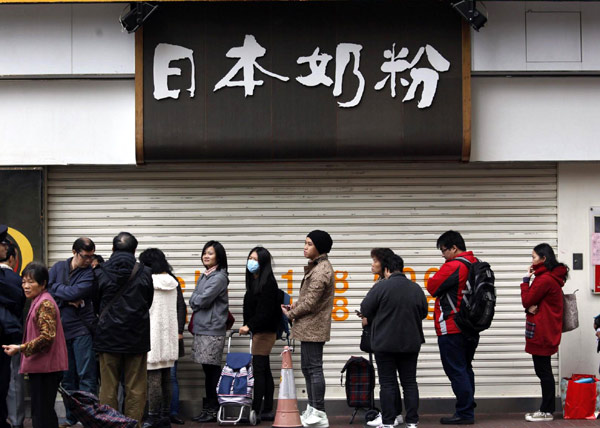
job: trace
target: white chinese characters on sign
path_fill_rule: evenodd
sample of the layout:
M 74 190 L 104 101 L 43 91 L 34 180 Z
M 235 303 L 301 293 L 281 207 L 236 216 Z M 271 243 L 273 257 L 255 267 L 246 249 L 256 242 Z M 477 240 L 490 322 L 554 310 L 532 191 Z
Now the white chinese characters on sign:
M 245 97 L 253 95 L 255 86 L 262 86 L 264 81 L 260 80 L 254 81 L 254 67 L 258 68 L 263 73 L 283 81 L 288 81 L 290 77 L 284 77 L 268 71 L 259 65 L 256 61 L 259 57 L 263 57 L 266 53 L 266 49 L 260 45 L 258 43 L 253 35 L 246 35 L 243 46 L 239 47 L 235 47 L 229 50 L 226 55 L 229 58 L 240 58 L 236 64 L 225 77 L 222 78 L 214 87 L 214 92 L 226 86 L 229 87 L 243 86 L 245 90 Z M 231 81 L 240 70 L 243 70 L 243 81 Z
M 409 51 L 405 46 L 396 53 L 396 44 L 392 43 L 392 49 L 384 50 L 383 55 L 386 60 L 379 69 L 388 75 L 374 85 L 374 89 L 380 92 L 389 82 L 392 99 L 396 97 L 396 88 L 398 75 L 409 71 L 410 81 L 400 75 L 400 85 L 408 88 L 402 102 L 414 100 L 418 87 L 422 85 L 421 97 L 417 104 L 418 108 L 423 109 L 432 105 L 436 92 L 440 73 L 448 71 L 451 64 L 431 45 L 419 48 L 412 60 L 408 61 Z M 310 74 L 297 76 L 295 80 L 303 86 L 312 87 L 323 85 L 327 87 L 333 86 L 333 97 L 340 97 L 343 92 L 344 75 L 347 68 L 352 61 L 352 73 L 358 83 L 356 92 L 350 101 L 338 102 L 339 107 L 348 108 L 357 106 L 362 100 L 366 83 L 360 68 L 362 45 L 353 43 L 341 43 L 336 46 L 335 59 L 335 74 L 333 79 L 327 75 L 327 66 L 333 57 L 326 53 L 321 53 L 318 46 L 311 55 L 298 57 L 296 62 L 300 65 L 308 64 Z M 226 57 L 239 59 L 234 66 L 214 87 L 213 93 L 227 87 L 243 87 L 245 96 L 253 96 L 255 87 L 264 85 L 264 80 L 254 80 L 255 69 L 271 77 L 286 82 L 291 78 L 268 71 L 256 61 L 267 53 L 266 49 L 258 43 L 254 35 L 246 35 L 242 46 L 232 48 L 226 53 Z M 193 51 L 181 46 L 162 43 L 156 46 L 154 60 L 154 98 L 158 100 L 166 98 L 178 99 L 180 91 L 168 89 L 168 77 L 172 75 L 181 75 L 181 70 L 170 66 L 171 61 L 187 59 L 192 63 L 192 73 L 189 91 L 190 97 L 194 97 L 195 83 Z M 425 56 L 431 67 L 416 67 Z M 233 80 L 241 70 L 241 80 Z
M 153 66 L 154 86 L 154 90 L 153 94 L 155 99 L 159 100 L 167 98 L 178 99 L 180 93 L 179 89 L 171 90 L 168 87 L 168 77 L 172 75 L 181 75 L 181 68 L 172 68 L 170 65 L 171 61 L 188 59 L 191 64 L 191 80 L 189 89 L 190 97 L 194 97 L 195 89 L 195 77 L 193 51 L 181 46 L 163 43 L 156 45 L 154 56 Z

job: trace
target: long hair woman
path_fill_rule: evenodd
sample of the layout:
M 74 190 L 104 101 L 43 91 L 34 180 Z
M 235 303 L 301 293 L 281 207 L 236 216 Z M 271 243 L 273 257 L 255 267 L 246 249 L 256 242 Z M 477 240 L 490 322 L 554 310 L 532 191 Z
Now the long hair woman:
M 139 257 L 140 262 L 151 269 L 154 292 L 153 302 L 150 308 L 150 325 L 151 349 L 148 353 L 147 359 L 148 379 L 148 419 L 142 427 L 146 428 L 168 426 L 170 422 L 171 386 L 171 377 L 170 372 L 178 357 L 178 319 L 177 315 L 178 281 L 172 273 L 172 269 L 162 251 L 156 248 L 149 248 L 141 253 Z
M 526 421 L 552 421 L 555 409 L 555 382 L 551 366 L 551 356 L 557 352 L 561 340 L 563 316 L 563 295 L 562 288 L 568 277 L 569 268 L 564 264 L 557 261 L 555 254 L 550 245 L 545 242 L 536 246 L 532 252 L 532 263 L 520 286 L 522 303 L 526 311 L 526 344 L 525 351 L 532 355 L 535 371 L 540 381 L 542 393 L 542 402 L 539 410 L 525 415 Z
M 259 246 L 252 249 L 248 256 L 246 270 L 246 290 L 243 306 L 243 320 L 244 324 L 239 330 L 239 334 L 247 334 L 251 332 L 253 336 L 252 349 L 252 355 L 254 374 L 254 395 L 252 407 L 261 420 L 270 421 L 274 420 L 273 405 L 274 382 L 270 366 L 269 356 L 276 339 L 277 329 L 282 320 L 281 301 L 278 285 L 272 270 L 272 258 L 270 252 L 264 248 Z
M 228 274 L 227 256 L 224 247 L 217 241 L 209 241 L 204 246 L 202 252 L 202 262 L 206 270 L 199 278 L 189 303 L 193 311 L 193 327 L 194 337 L 191 356 L 194 362 L 202 365 L 205 376 L 205 388 L 206 396 L 203 402 L 203 411 L 191 420 L 198 422 L 215 422 L 219 405 L 216 390 L 220 375 L 222 355 L 225 341 L 226 325 L 229 308 L 227 289 L 229 281 Z
M 58 307 L 55 301 L 47 290 L 49 276 L 47 268 L 41 263 L 31 262 L 24 269 L 22 273 L 22 284 L 25 295 L 31 302 L 25 325 L 24 339 L 22 344 L 3 345 L 4 352 L 11 356 L 21 351 L 21 358 L 20 373 L 29 373 L 33 426 L 35 428 L 58 427 L 58 420 L 54 407 L 58 387 L 64 371 L 68 369 L 67 348 Z

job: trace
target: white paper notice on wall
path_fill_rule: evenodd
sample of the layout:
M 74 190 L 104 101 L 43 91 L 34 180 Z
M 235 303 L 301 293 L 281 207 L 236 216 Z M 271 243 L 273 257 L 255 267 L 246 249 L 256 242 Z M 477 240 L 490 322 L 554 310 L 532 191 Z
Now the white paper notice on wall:
M 592 252 L 591 257 L 592 265 L 600 265 L 600 233 L 593 233 L 592 236 Z

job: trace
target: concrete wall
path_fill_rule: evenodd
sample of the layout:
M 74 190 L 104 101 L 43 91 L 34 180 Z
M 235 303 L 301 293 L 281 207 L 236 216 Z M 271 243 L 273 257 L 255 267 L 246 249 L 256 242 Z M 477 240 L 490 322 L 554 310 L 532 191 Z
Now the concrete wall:
M 559 163 L 558 176 L 558 235 L 559 259 L 572 267 L 572 253 L 583 253 L 584 270 L 571 270 L 569 280 L 566 284 L 564 291 L 568 293 L 578 289 L 577 295 L 580 327 L 574 331 L 563 334 L 562 341 L 559 352 L 560 370 L 561 376 L 568 376 L 574 373 L 598 374 L 599 354 L 595 353 L 597 344 L 593 327 L 593 317 L 600 313 L 600 295 L 591 294 L 590 234 L 589 215 L 591 206 L 600 207 L 600 162 L 578 163 L 565 163 Z

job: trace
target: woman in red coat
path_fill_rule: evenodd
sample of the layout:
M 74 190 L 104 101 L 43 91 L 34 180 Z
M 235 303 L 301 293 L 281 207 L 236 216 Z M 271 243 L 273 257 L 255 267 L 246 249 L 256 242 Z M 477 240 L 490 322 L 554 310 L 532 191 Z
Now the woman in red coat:
M 562 288 L 568 276 L 569 267 L 557 261 L 555 254 L 550 245 L 543 243 L 534 248 L 532 254 L 532 264 L 521 285 L 521 297 L 523 306 L 526 310 L 526 344 L 525 351 L 532 355 L 535 371 L 540 380 L 542 391 L 542 403 L 538 412 L 525 414 L 525 419 L 532 422 L 553 420 L 552 414 L 555 410 L 555 382 L 551 366 L 551 356 L 557 352 L 561 339 L 563 316 L 563 295 Z M 533 279 L 530 285 L 532 275 Z

